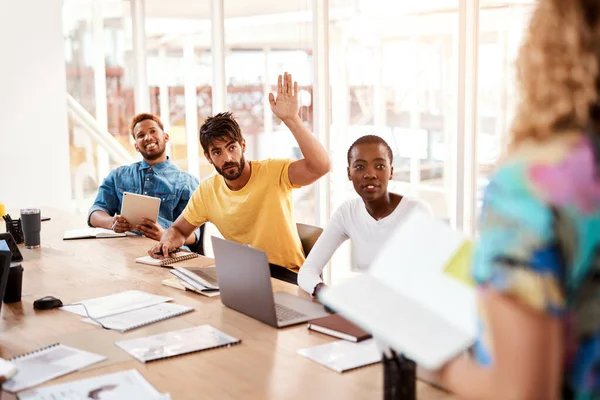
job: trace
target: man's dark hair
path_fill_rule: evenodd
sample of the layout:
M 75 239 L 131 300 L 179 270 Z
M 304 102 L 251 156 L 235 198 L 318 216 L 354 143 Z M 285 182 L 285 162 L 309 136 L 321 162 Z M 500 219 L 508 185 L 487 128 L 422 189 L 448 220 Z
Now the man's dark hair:
M 222 112 L 206 119 L 204 123 L 200 128 L 199 135 L 199 139 L 202 147 L 205 153 L 209 153 L 209 146 L 214 143 L 215 140 L 220 141 L 228 141 L 233 140 L 241 144 L 242 144 L 243 139 L 240 127 L 233 117 L 231 112 Z
M 366 135 L 357 139 L 350 147 L 347 154 L 348 165 L 350 165 L 351 159 L 351 153 L 353 149 L 358 145 L 365 144 L 379 144 L 385 146 L 387 150 L 389 159 L 390 161 L 390 165 L 393 164 L 393 153 L 391 148 L 385 140 L 378 136 L 374 135 Z
M 142 113 L 133 117 L 133 118 L 130 124 L 130 133 L 134 138 L 135 139 L 134 133 L 134 129 L 137 124 L 145 120 L 152 120 L 156 122 L 164 133 L 164 128 L 163 124 L 160 119 L 160 118 L 155 115 L 147 113 Z

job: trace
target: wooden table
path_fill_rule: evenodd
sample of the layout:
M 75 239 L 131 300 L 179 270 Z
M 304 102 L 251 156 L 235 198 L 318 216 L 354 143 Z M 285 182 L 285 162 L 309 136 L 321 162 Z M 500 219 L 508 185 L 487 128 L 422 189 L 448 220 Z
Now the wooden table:
M 42 248 L 32 250 L 22 249 L 25 260 L 22 302 L 2 306 L 0 326 L 0 357 L 9 358 L 58 341 L 107 356 L 108 360 L 89 368 L 52 381 L 48 385 L 134 368 L 141 372 L 158 391 L 170 393 L 173 399 L 377 399 L 383 398 L 381 365 L 374 365 L 339 375 L 297 354 L 298 349 L 331 342 L 334 338 L 307 330 L 305 324 L 283 329 L 275 329 L 222 305 L 218 297 L 210 298 L 164 286 L 160 281 L 171 276 L 168 269 L 135 263 L 134 258 L 145 255 L 153 241 L 140 237 L 62 241 L 63 230 L 85 226 L 85 219 L 50 209 L 43 214 L 53 219 L 42 223 Z M 122 334 L 114 331 L 107 331 L 81 321 L 81 316 L 59 310 L 35 311 L 32 305 L 35 299 L 52 294 L 66 303 L 112 294 L 129 289 L 136 289 L 174 298 L 174 302 L 194 307 L 196 311 Z M 147 364 L 139 363 L 114 345 L 115 340 L 143 336 L 202 324 L 209 324 L 243 341 L 240 345 L 197 353 Z M 424 383 L 418 382 L 418 399 L 445 400 L 455 398 Z M 308 297 L 300 288 L 274 279 L 274 289 Z

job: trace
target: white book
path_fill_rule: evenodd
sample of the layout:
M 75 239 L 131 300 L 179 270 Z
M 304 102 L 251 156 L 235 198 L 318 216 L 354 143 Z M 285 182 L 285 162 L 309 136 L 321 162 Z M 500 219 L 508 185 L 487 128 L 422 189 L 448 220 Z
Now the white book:
M 117 233 L 111 230 L 102 228 L 83 228 L 81 229 L 74 229 L 65 231 L 63 236 L 63 240 L 85 239 L 106 238 L 124 237 L 128 235 L 125 233 Z
M 298 350 L 299 354 L 339 373 L 363 367 L 377 363 L 382 360 L 382 353 L 372 338 L 358 343 L 355 343 L 344 340 L 337 341 L 313 347 Z
M 131 369 L 114 373 L 71 382 L 64 383 L 28 391 L 19 394 L 19 400 L 61 400 L 84 399 L 117 399 L 140 400 L 170 400 L 170 395 L 160 393 L 136 370 Z
M 131 290 L 107 296 L 81 301 L 65 305 L 59 309 L 74 313 L 81 316 L 87 317 L 91 317 L 96 319 L 118 314 L 170 301 L 173 298 L 156 295 L 136 290 Z
M 435 370 L 471 346 L 476 336 L 476 294 L 468 275 L 471 259 L 470 243 L 461 233 L 454 231 L 444 223 L 419 210 L 414 210 L 405 221 L 391 236 L 367 273 L 349 280 L 339 285 L 323 290 L 319 297 L 326 304 L 394 349 L 426 368 Z
M 78 370 L 85 367 L 104 360 L 104 356 L 88 352 L 71 347 L 59 344 L 55 344 L 26 354 L 9 360 L 16 367 L 17 371 L 15 375 L 3 384 L 2 388 L 9 392 L 16 392 L 37 385 Z
M 157 322 L 193 311 L 193 307 L 170 303 L 162 303 L 126 312 L 95 319 L 107 328 L 124 332 Z M 82 321 L 93 324 L 98 325 L 98 323 L 88 318 L 84 318 Z
M 196 352 L 239 344 L 241 340 L 233 337 L 209 325 L 202 325 L 194 327 L 173 331 L 163 333 L 151 336 L 120 341 L 114 343 L 119 347 L 127 352 L 141 362 L 149 362 Z

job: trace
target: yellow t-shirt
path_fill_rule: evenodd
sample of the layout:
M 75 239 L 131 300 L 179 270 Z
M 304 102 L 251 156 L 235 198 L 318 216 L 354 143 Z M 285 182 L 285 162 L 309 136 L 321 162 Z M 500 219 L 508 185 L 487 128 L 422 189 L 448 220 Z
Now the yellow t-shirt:
M 304 261 L 304 257 L 294 218 L 291 189 L 295 187 L 289 180 L 288 171 L 289 165 L 294 161 L 286 159 L 268 159 L 261 161 L 251 161 L 251 176 L 248 182 L 242 189 L 235 191 L 229 189 L 221 175 L 215 175 L 202 181 L 193 194 L 182 214 L 186 221 L 193 225 L 198 226 L 209 221 L 216 226 L 225 239 L 248 245 L 266 252 L 270 263 L 285 267 L 296 272 Z

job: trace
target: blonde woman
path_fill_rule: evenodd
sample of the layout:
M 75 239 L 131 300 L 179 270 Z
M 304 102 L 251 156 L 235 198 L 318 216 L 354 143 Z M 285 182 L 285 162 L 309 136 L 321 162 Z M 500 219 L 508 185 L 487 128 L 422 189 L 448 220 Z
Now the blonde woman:
M 496 399 L 507 400 L 600 399 L 600 259 L 598 251 L 600 242 L 600 95 L 600 0 L 539 0 L 517 62 L 521 101 L 517 111 L 509 154 L 494 174 L 486 191 L 480 226 L 480 240 L 475 254 L 473 274 L 480 288 L 480 335 L 475 347 L 474 357 L 459 357 L 442 368 L 437 375 L 445 387 L 467 399 Z

